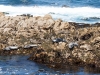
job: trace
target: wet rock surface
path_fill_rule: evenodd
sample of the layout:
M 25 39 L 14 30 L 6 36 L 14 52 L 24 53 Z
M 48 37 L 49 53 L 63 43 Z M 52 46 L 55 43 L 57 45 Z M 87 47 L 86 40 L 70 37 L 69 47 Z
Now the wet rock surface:
M 63 21 L 59 19 L 57 20 L 53 20 L 51 15 L 48 14 L 43 17 L 39 16 L 33 17 L 33 16 L 29 14 L 25 15 L 26 14 L 16 16 L 14 17 L 10 16 L 6 16 L 2 13 L 0 13 L 0 55 L 11 55 L 20 54 L 31 55 L 29 59 L 40 63 L 51 64 L 71 64 L 69 65 L 75 64 L 80 65 L 78 64 L 89 65 L 93 67 L 100 67 L 100 24 L 98 23 L 91 25 L 82 23 L 82 24 L 71 22 L 63 22 Z

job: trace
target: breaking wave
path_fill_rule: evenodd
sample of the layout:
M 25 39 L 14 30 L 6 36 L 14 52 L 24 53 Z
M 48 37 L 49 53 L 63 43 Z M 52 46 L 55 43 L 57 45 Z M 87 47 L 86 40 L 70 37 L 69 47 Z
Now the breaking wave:
M 72 7 L 74 8 L 66 7 L 60 7 L 46 6 L 12 6 L 0 5 L 0 10 L 1 12 L 5 12 L 10 13 L 6 15 L 13 16 L 25 14 L 30 14 L 34 16 L 44 16 L 46 14 L 51 14 L 54 19 L 56 19 L 60 18 L 65 21 L 72 22 L 77 22 L 81 23 L 79 22 L 86 23 L 93 23 L 100 22 L 100 8 L 86 7 Z

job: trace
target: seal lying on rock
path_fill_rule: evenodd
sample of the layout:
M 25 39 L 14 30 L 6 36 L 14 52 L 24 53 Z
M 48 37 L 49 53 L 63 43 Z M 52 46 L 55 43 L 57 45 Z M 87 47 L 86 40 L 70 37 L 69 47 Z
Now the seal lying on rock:
M 78 43 L 76 42 L 72 42 L 68 44 L 69 49 L 71 50 L 75 47 L 73 46 L 78 46 Z
M 61 38 L 55 38 L 57 39 L 53 39 L 52 42 L 54 43 L 65 42 L 66 42 L 66 40 Z
M 20 47 L 16 46 L 9 46 L 5 48 L 3 49 L 5 50 L 16 50 Z
M 24 48 L 25 49 L 34 48 L 32 47 L 37 47 L 39 45 L 35 44 L 27 44 L 29 45 L 25 45 Z

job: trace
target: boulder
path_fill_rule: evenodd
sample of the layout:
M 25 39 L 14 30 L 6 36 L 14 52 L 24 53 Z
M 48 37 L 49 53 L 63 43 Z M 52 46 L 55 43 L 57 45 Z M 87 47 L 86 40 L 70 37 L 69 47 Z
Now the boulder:
M 10 33 L 11 30 L 12 32 L 12 28 L 4 28 L 3 34 L 4 33 Z
M 60 29 L 66 29 L 70 27 L 69 23 L 67 22 L 61 22 Z
M 0 12 L 0 17 L 5 15 L 4 14 L 3 12 Z
M 71 33 L 75 33 L 76 31 L 74 30 L 76 30 L 74 26 L 70 26 L 70 31 Z
M 64 42 L 59 42 L 59 46 L 58 44 L 57 49 L 61 49 L 59 50 L 65 49 L 66 43 Z
M 90 42 L 95 43 L 99 41 L 100 41 L 100 36 L 96 37 Z
M 53 28 L 54 31 L 58 31 L 60 28 L 59 27 L 62 21 L 63 20 L 60 19 L 56 20 L 54 25 Z
M 41 20 L 40 19 L 37 23 L 38 26 L 42 26 L 47 22 L 45 22 Z
M 4 28 L 0 28 L 0 32 L 3 33 L 4 32 Z
M 87 33 L 83 35 L 79 38 L 82 40 L 86 40 L 90 39 L 93 35 L 93 33 Z
M 5 45 L 0 43 L 0 50 L 3 50 L 5 47 Z
M 52 16 L 48 14 L 46 14 L 43 18 L 47 20 L 48 19 L 52 19 Z
M 85 51 L 89 51 L 93 50 L 91 46 L 92 45 L 86 44 L 80 46 L 81 49 L 85 49 Z
M 54 21 L 53 19 L 49 19 L 45 22 L 47 23 L 42 27 L 47 29 L 53 26 L 55 22 Z
M 99 30 L 97 31 L 100 31 L 100 27 L 96 28 Z

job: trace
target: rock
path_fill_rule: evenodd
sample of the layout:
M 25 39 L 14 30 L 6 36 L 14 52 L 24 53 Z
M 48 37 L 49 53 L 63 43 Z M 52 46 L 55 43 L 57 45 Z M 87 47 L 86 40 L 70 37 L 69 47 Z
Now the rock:
M 4 32 L 4 28 L 0 28 L 0 32 L 3 33 Z
M 100 27 L 96 28 L 99 30 L 97 31 L 100 31 Z
M 13 29 L 11 28 L 5 28 L 3 32 L 4 33 L 11 33 L 9 32 Z
M 62 5 L 62 7 L 67 8 L 70 6 L 64 5 Z
M 81 40 L 86 40 L 90 39 L 93 35 L 93 33 L 88 33 L 80 37 Z
M 10 45 L 15 45 L 15 39 L 9 38 L 7 38 L 7 44 Z
M 85 17 L 87 18 L 83 18 L 82 20 L 91 21 L 92 20 L 96 20 L 100 19 L 100 17 Z
M 53 28 L 54 31 L 58 31 L 60 28 L 59 27 L 62 21 L 63 20 L 60 19 L 56 20 L 54 25 Z
M 96 43 L 100 42 L 100 37 L 98 36 L 99 37 L 95 37 L 91 42 L 95 44 Z
M 18 15 L 20 16 L 29 17 L 27 18 L 32 17 L 34 16 L 30 14 L 21 14 L 23 15 Z
M 5 14 L 10 14 L 7 12 L 2 12 Z
M 33 55 L 32 59 L 34 60 L 36 59 L 37 61 L 51 63 L 48 61 L 55 63 L 56 61 L 61 64 L 64 63 L 65 65 L 67 61 L 73 63 L 73 59 L 76 63 L 79 58 L 82 62 L 88 62 L 89 59 L 90 61 L 92 57 L 93 61 L 96 58 L 100 58 L 100 23 L 92 24 L 91 25 L 89 24 L 69 22 L 62 21 L 61 19 L 56 20 L 52 19 L 51 15 L 48 14 L 43 17 L 39 16 L 35 17 L 31 17 L 31 15 L 30 14 L 26 15 L 26 14 L 22 16 L 15 16 L 17 17 L 9 16 L 0 16 L 0 50 L 2 55 L 2 53 L 6 54 L 7 52 L 5 51 L 8 51 L 9 54 L 28 54 L 33 53 Z M 25 49 L 24 51 L 21 51 L 20 45 L 23 49 L 22 50 Z M 67 42 L 69 41 L 75 41 L 73 42 Z M 6 50 L 3 52 L 1 51 Z M 94 16 L 93 20 L 95 18 Z M 41 43 L 40 45 L 38 44 Z M 99 61 L 100 63 L 100 60 L 98 60 Z M 99 62 L 98 64 L 100 65 Z M 2 15 L 4 15 L 3 13 Z M 10 51 L 11 49 L 11 53 Z M 75 60 L 76 58 L 77 60 Z M 16 45 L 18 46 L 15 46 Z M 28 49 L 30 50 L 27 50 Z M 40 50 L 42 51 L 39 51 Z
M 56 14 L 53 12 L 49 12 L 49 14 Z
M 0 12 L 0 17 L 5 15 L 4 14 L 3 12 Z
M 82 48 L 86 50 L 87 51 L 93 50 L 92 49 L 92 47 L 90 45 L 86 44 L 82 45 L 79 47 Z
M 74 26 L 70 26 L 70 31 L 71 33 L 75 33 L 75 27 Z
M 58 44 L 57 49 L 60 49 L 61 50 L 65 48 L 66 44 L 65 42 L 59 42 L 59 46 Z
M 53 26 L 55 22 L 54 21 L 53 19 L 49 19 L 45 22 L 47 23 L 42 27 L 47 29 Z
M 69 23 L 67 22 L 61 22 L 60 29 L 66 29 L 70 27 Z
M 4 44 L 0 44 L 0 48 L 2 51 L 5 47 L 5 45 Z
M 38 27 L 39 26 L 43 26 L 46 22 L 45 22 L 41 20 L 37 22 Z
M 48 14 L 46 14 L 43 18 L 47 20 L 48 19 L 52 19 L 52 16 Z

